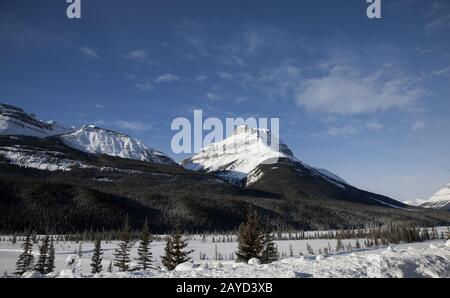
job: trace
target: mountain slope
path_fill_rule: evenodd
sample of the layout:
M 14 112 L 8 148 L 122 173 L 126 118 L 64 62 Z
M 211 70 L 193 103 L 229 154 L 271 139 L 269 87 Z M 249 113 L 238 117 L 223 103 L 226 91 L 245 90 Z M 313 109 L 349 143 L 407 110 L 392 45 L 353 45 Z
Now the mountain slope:
M 67 134 L 61 135 L 60 138 L 67 146 L 87 153 L 98 154 L 104 154 L 124 158 L 144 161 L 159 164 L 175 164 L 175 162 L 170 158 L 157 150 L 147 147 L 142 141 L 114 131 L 108 130 L 93 126 L 84 126 L 77 131 Z
M 450 210 L 450 182 L 448 185 L 436 193 L 429 199 L 427 201 L 420 205 L 420 207 L 434 209 Z
M 242 125 L 236 129 L 233 135 L 222 141 L 204 148 L 202 152 L 184 161 L 183 166 L 188 169 L 207 172 L 211 173 L 249 189 L 256 189 L 286 195 L 289 199 L 300 200 L 341 200 L 391 208 L 407 208 L 404 204 L 389 198 L 360 190 L 350 185 L 343 179 L 327 170 L 314 168 L 295 158 L 288 146 L 279 140 L 280 150 L 276 151 L 268 145 L 274 141 L 269 130 L 253 129 Z
M 88 230 L 117 230 L 122 226 L 124 217 L 128 214 L 132 225 L 138 230 L 146 218 L 154 232 L 165 233 L 177 226 L 191 232 L 236 230 L 244 219 L 248 209 L 257 210 L 271 227 L 284 230 L 289 229 L 316 230 L 321 229 L 350 228 L 357 226 L 370 226 L 395 222 L 413 222 L 423 225 L 445 224 L 450 218 L 448 212 L 425 210 L 418 212 L 342 200 L 328 200 L 325 196 L 312 199 L 300 199 L 271 192 L 234 186 L 210 174 L 187 170 L 177 165 L 154 164 L 142 161 L 82 152 L 68 147 L 58 138 L 40 138 L 21 136 L 0 136 L 0 148 L 16 148 L 26 153 L 27 158 L 45 158 L 45 164 L 40 160 L 35 164 L 47 166 L 34 168 L 21 165 L 0 153 L 0 232 L 9 233 L 30 228 L 42 234 L 51 226 L 55 233 L 63 233 Z M 325 185 L 326 180 L 316 180 L 318 189 Z M 74 164 L 64 171 L 68 160 Z M 337 189 L 327 188 L 330 193 Z
M 172 159 L 161 152 L 148 147 L 141 141 L 121 133 L 92 126 L 84 126 L 79 129 L 73 128 L 66 128 L 51 121 L 47 122 L 36 119 L 35 115 L 26 113 L 20 108 L 5 104 L 0 104 L 0 135 L 9 136 L 25 136 L 41 138 L 59 138 L 67 146 L 80 151 L 87 153 L 112 156 L 143 161 L 151 163 L 162 164 L 176 164 Z M 47 170 L 66 170 L 75 165 L 80 166 L 78 162 L 61 158 L 61 156 L 55 156 L 54 152 L 50 152 L 45 150 L 32 150 L 33 148 L 25 150 L 19 147 L 7 148 L 3 146 L 0 150 L 2 154 L 18 165 Z
M 71 132 L 73 129 L 61 126 L 52 121 L 46 122 L 37 119 L 34 115 L 26 113 L 22 109 L 9 105 L 0 103 L 0 135 L 22 135 L 40 137 L 46 137 Z
M 335 175 L 306 165 L 295 159 L 287 146 L 282 144 L 281 154 L 262 147 L 263 153 L 258 156 L 256 151 L 250 156 L 239 146 L 235 146 L 239 154 L 233 156 L 228 150 L 219 163 L 214 162 L 215 155 L 211 155 L 211 164 L 218 171 L 214 173 L 240 185 L 232 184 L 203 171 L 191 171 L 171 162 L 155 161 L 153 156 L 160 156 L 140 142 L 122 134 L 93 127 L 84 127 L 72 133 L 44 137 L 40 136 L 0 134 L 0 232 L 8 233 L 30 229 L 40 233 L 48 232 L 49 227 L 56 233 L 92 230 L 117 230 L 122 226 L 124 217 L 129 214 L 131 224 L 138 230 L 146 218 L 154 232 L 165 233 L 177 226 L 191 232 L 236 230 L 244 219 L 248 209 L 255 210 L 274 228 L 282 230 L 293 229 L 311 230 L 380 225 L 393 222 L 413 222 L 423 225 L 436 225 L 446 223 L 450 218 L 449 212 L 420 209 L 412 211 L 392 207 L 387 198 L 357 190 Z M 260 143 L 251 132 L 242 144 Z

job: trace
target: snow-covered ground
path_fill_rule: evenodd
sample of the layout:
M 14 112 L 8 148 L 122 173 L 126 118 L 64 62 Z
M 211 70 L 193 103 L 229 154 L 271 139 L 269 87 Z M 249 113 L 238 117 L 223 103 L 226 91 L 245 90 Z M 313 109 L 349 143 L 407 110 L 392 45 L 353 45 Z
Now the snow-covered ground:
M 259 265 L 237 264 L 230 258 L 236 250 L 237 242 L 212 242 L 212 237 L 208 236 L 205 240 L 199 235 L 191 237 L 188 248 L 196 251 L 192 254 L 193 264 L 183 266 L 172 272 L 168 272 L 163 268 L 144 272 L 120 273 L 114 268 L 113 273 L 108 273 L 107 269 L 113 257 L 113 252 L 117 245 L 116 241 L 102 243 L 104 273 L 98 277 L 244 277 L 248 278 L 265 277 L 434 277 L 450 277 L 450 247 L 441 240 L 419 243 L 398 245 L 373 249 L 355 249 L 356 240 L 343 240 L 345 246 L 351 243 L 353 250 L 335 252 L 336 240 L 294 240 L 276 241 L 280 254 L 286 256 L 279 261 L 269 265 Z M 13 273 L 15 268 L 15 263 L 20 252 L 20 240 L 13 244 L 9 241 L 0 241 L 0 277 L 4 272 Z M 75 254 L 79 249 L 79 243 L 71 242 L 55 242 L 56 256 L 56 276 L 66 267 L 66 260 L 68 256 Z M 90 276 L 90 261 L 93 251 L 93 243 L 85 242 L 81 244 L 82 252 L 80 276 Z M 161 257 L 165 245 L 164 241 L 154 241 L 151 246 L 156 265 L 161 268 Z M 307 243 L 313 248 L 315 255 L 308 255 L 307 250 Z M 323 251 L 330 246 L 333 251 L 326 256 Z M 132 251 L 132 258 L 136 257 L 137 243 Z M 35 245 L 34 252 L 37 259 L 39 246 Z M 206 255 L 206 260 L 200 257 L 201 253 Z M 220 253 L 221 260 L 216 259 Z M 322 250 L 322 255 L 317 253 Z M 361 244 L 365 241 L 360 239 Z

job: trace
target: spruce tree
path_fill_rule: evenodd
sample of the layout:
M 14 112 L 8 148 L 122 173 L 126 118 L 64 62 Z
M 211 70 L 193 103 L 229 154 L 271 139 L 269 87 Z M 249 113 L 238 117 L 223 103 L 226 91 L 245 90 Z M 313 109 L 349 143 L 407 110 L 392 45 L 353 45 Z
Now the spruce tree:
M 31 270 L 33 266 L 34 260 L 34 256 L 32 255 L 33 245 L 33 241 L 31 235 L 28 233 L 24 242 L 21 244 L 22 252 L 19 256 L 18 260 L 16 263 L 16 269 L 15 274 L 18 275 L 22 275 L 27 271 Z
M 162 264 L 170 271 L 174 270 L 176 266 L 174 263 L 172 255 L 173 248 L 173 244 L 172 237 L 169 235 L 166 240 L 166 245 L 164 250 L 164 254 L 162 257 Z
M 48 256 L 46 265 L 45 266 L 45 273 L 50 273 L 54 271 L 55 267 L 55 250 L 54 245 L 53 236 L 50 236 L 50 243 Z
M 152 241 L 152 239 L 149 230 L 147 220 L 145 220 L 141 236 L 141 240 L 138 249 L 137 248 L 138 256 L 137 261 L 139 270 L 146 270 L 151 268 L 151 264 L 153 261 L 152 257 L 152 253 L 150 249 L 150 245 Z
M 131 261 L 130 258 L 130 251 L 135 243 L 131 238 L 130 228 L 129 224 L 128 215 L 125 220 L 124 225 L 119 237 L 120 241 L 114 253 L 114 265 L 122 272 L 129 271 L 129 266 Z
M 79 244 L 78 253 L 78 257 L 81 259 L 83 257 L 82 248 L 82 243 L 80 240 Z
M 183 239 L 181 232 L 178 228 L 173 235 L 168 236 L 165 249 L 165 253 L 162 258 L 162 262 L 165 267 L 170 271 L 175 269 L 177 265 L 190 261 L 192 259 L 188 256 L 194 251 L 190 250 L 185 250 L 188 244 L 186 239 Z
M 274 242 L 274 237 L 271 233 L 267 232 L 266 232 L 264 236 L 263 242 L 264 246 L 263 250 L 261 254 L 261 263 L 264 264 L 268 264 L 278 260 L 279 258 L 279 254 L 276 246 Z
M 95 241 L 94 252 L 91 259 L 91 265 L 90 263 L 92 270 L 90 271 L 94 274 L 100 273 L 102 270 L 102 256 L 103 254 L 101 250 L 101 239 L 99 238 L 98 237 Z
M 249 212 L 247 216 L 246 222 L 239 227 L 238 242 L 238 250 L 236 253 L 238 260 L 247 262 L 252 258 L 256 258 L 260 259 L 263 248 L 263 242 L 264 234 L 261 227 L 258 216 L 255 212 Z
M 50 239 L 48 235 L 45 235 L 45 236 L 39 249 L 39 257 L 35 266 L 35 270 L 41 273 L 42 274 L 46 274 L 46 266 L 48 262 L 48 255 L 49 251 Z

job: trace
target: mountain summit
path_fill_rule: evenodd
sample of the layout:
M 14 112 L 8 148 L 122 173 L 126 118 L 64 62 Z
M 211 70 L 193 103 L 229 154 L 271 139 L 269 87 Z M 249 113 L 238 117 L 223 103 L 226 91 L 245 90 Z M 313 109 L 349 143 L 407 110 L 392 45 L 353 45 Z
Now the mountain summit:
M 304 163 L 296 158 L 285 143 L 279 140 L 279 150 L 273 149 L 270 145 L 274 140 L 270 130 L 264 129 L 256 129 L 245 126 L 239 126 L 233 134 L 224 140 L 206 147 L 198 154 L 182 162 L 183 166 L 188 169 L 211 173 L 225 180 L 230 181 L 244 188 L 264 191 L 283 195 L 293 200 L 322 200 L 333 201 L 338 200 L 394 208 L 405 208 L 404 204 L 387 197 L 364 191 L 350 185 L 343 179 L 327 170 L 313 167 Z
M 258 129 L 247 126 L 240 126 L 235 129 L 233 134 L 227 138 L 217 143 L 210 145 L 202 150 L 202 152 L 194 156 L 183 161 L 183 166 L 188 169 L 199 171 L 211 172 L 224 179 L 232 182 L 241 183 L 248 185 L 259 180 L 254 171 L 258 166 L 266 164 L 275 164 L 281 159 L 285 159 L 295 163 L 303 163 L 296 159 L 287 145 L 273 135 L 269 129 Z M 315 171 L 318 176 L 323 176 L 334 181 L 342 183 L 346 183 L 344 180 L 329 171 L 322 169 L 316 169 L 303 165 Z M 275 142 L 279 143 L 279 150 L 270 146 Z
M 161 152 L 146 146 L 142 141 L 120 133 L 90 125 L 89 126 L 85 126 L 71 133 L 62 135 L 60 137 L 63 142 L 69 147 L 88 153 L 112 156 L 149 162 L 159 164 L 174 164 L 173 160 Z
M 419 206 L 424 208 L 441 209 L 450 210 L 450 183 L 440 190 L 432 196 L 432 197 L 422 204 Z
M 32 137 L 42 139 L 41 144 L 48 143 L 51 139 L 60 141 L 66 146 L 85 153 L 110 156 L 136 160 L 156 164 L 176 164 L 173 160 L 161 152 L 146 146 L 143 142 L 139 140 L 118 132 L 101 128 L 91 125 L 82 127 L 78 129 L 74 128 L 67 128 L 52 121 L 46 122 L 37 119 L 34 114 L 29 114 L 20 108 L 5 104 L 0 104 L 0 135 L 19 138 Z M 60 152 L 61 148 L 52 151 L 36 149 L 36 145 L 26 149 L 24 145 L 11 148 L 0 148 L 1 153 L 17 165 L 42 169 L 68 169 L 69 166 L 80 164 L 73 160 L 61 160 L 62 153 L 54 157 L 55 152 Z M 34 143 L 40 143 L 37 139 Z M 52 165 L 52 161 L 56 164 Z
M 36 119 L 35 115 L 26 113 L 20 108 L 5 104 L 0 103 L 0 135 L 18 135 L 31 136 L 43 138 L 45 137 L 67 133 L 73 130 L 73 129 L 61 126 L 53 121 L 46 122 Z

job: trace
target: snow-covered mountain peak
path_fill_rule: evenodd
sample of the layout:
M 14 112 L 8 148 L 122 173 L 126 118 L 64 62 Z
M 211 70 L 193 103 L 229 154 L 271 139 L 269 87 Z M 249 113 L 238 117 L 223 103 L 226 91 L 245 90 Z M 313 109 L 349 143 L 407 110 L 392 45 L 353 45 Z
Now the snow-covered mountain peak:
M 138 160 L 160 164 L 175 164 L 173 160 L 162 153 L 154 149 L 148 147 L 141 141 L 121 133 L 101 128 L 91 125 L 87 125 L 74 132 L 60 136 L 61 140 L 69 147 L 85 152 L 95 154 L 102 154 L 124 158 Z
M 288 160 L 295 164 L 311 169 L 317 176 L 321 176 L 328 180 L 340 183 L 347 184 L 344 180 L 326 170 L 317 169 L 309 166 L 296 159 L 289 147 L 273 135 L 269 129 L 258 129 L 247 126 L 239 126 L 234 131 L 232 135 L 225 139 L 219 142 L 211 144 L 203 149 L 200 153 L 190 158 L 183 161 L 183 166 L 188 169 L 200 171 L 213 172 L 219 176 L 228 180 L 235 181 L 241 181 L 247 178 L 247 184 L 254 183 L 262 176 L 256 169 L 263 164 L 271 164 L 275 165 L 280 159 Z M 278 144 L 278 149 L 272 144 Z
M 437 192 L 430 198 L 422 204 L 420 206 L 425 208 L 444 209 L 450 209 L 450 183 L 443 188 Z
M 62 126 L 53 121 L 45 122 L 37 119 L 35 115 L 26 113 L 23 109 L 10 105 L 0 103 L 0 135 L 20 135 L 37 137 L 41 138 L 67 133 L 74 130 L 73 129 Z
M 272 148 L 271 144 L 276 141 L 269 130 L 265 129 L 257 129 L 246 126 L 238 126 L 231 136 L 219 142 L 211 144 L 203 149 L 200 153 L 191 158 L 184 161 L 183 164 L 186 168 L 194 170 L 202 170 L 210 172 L 224 171 L 228 177 L 240 180 L 244 179 L 252 170 L 262 163 L 273 162 L 280 158 L 294 158 L 290 149 L 283 143 L 279 141 L 279 150 Z

